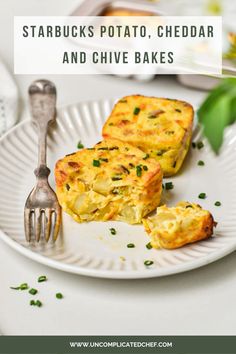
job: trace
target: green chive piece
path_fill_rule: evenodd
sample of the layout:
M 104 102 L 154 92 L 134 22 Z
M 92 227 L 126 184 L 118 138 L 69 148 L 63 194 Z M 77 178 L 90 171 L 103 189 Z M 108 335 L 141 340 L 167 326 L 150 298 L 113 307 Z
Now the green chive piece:
M 192 142 L 192 148 L 196 149 L 194 148 L 196 148 L 196 143 L 194 142 Z
M 206 199 L 206 193 L 200 193 L 198 196 L 199 199 Z
M 221 202 L 220 201 L 216 201 L 214 205 L 217 206 L 221 206 Z
M 145 266 L 151 266 L 154 262 L 150 260 L 145 260 L 144 263 Z
M 204 161 L 200 160 L 198 162 L 199 167 L 200 166 L 204 166 L 205 165 Z
M 20 290 L 27 290 L 29 287 L 27 283 L 24 283 L 20 285 Z
M 115 228 L 111 228 L 109 229 L 111 234 L 114 235 L 116 235 L 117 232 L 116 232 Z
M 120 166 L 125 173 L 130 174 L 130 172 L 124 165 L 120 165 Z
M 36 300 L 35 304 L 37 307 L 41 307 L 42 306 L 42 302 L 40 300 Z
M 112 181 L 117 181 L 122 180 L 122 177 L 117 177 L 119 176 L 115 177 L 117 176 L 113 177 L 112 178 L 111 177 Z
M 62 299 L 63 297 L 62 293 L 56 293 L 56 298 L 58 299 Z
M 42 282 L 47 281 L 47 277 L 44 275 L 42 277 L 41 275 L 38 279 L 38 282 Z
M 96 167 L 100 167 L 100 161 L 98 160 L 93 160 L 93 166 Z
M 165 183 L 165 189 L 167 190 L 171 190 L 175 187 L 174 186 L 172 182 L 169 182 Z
M 129 243 L 128 245 L 127 243 L 127 248 L 135 248 L 135 244 L 131 243 Z
M 30 302 L 30 306 L 35 306 L 36 305 L 35 300 L 31 300 Z
M 33 288 L 32 287 L 29 291 L 30 294 L 32 295 L 36 295 L 38 292 L 39 291 Z
M 151 249 L 153 248 L 151 244 L 151 242 L 150 242 L 146 244 L 146 248 L 150 250 Z
M 80 140 L 77 145 L 78 150 L 79 149 L 83 149 L 84 147 L 84 146 Z
M 143 167 L 144 172 L 145 171 L 149 170 L 148 169 L 148 168 L 145 164 Z
M 16 287 L 10 287 L 11 289 L 16 290 L 27 290 L 29 287 L 27 283 L 22 283 L 22 284 Z
M 145 160 L 149 158 L 151 156 L 147 153 L 143 158 L 143 160 Z
M 197 148 L 200 149 L 204 147 L 204 145 L 202 141 L 199 141 L 197 144 Z
M 133 113 L 134 115 L 138 115 L 140 111 L 140 108 L 139 107 L 135 107 Z
M 142 168 L 139 164 L 137 167 L 136 165 L 136 175 L 139 177 L 141 177 L 142 173 Z
M 167 151 L 165 150 L 158 150 L 156 154 L 157 156 L 161 156 Z

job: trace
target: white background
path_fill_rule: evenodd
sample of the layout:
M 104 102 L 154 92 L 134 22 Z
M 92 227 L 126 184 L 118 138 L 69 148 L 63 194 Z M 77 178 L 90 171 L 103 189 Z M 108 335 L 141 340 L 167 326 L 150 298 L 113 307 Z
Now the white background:
M 117 335 L 121 334 L 134 335 L 213 334 L 236 334 L 236 260 L 235 253 L 215 263 L 194 271 L 169 277 L 146 280 L 115 281 L 87 278 L 55 271 L 26 259 L 12 250 L 0 241 L 0 330 L 5 334 L 33 334 L 110 335 Z M 143 83 L 107 76 L 46 76 L 56 83 L 58 91 L 58 102 L 59 106 L 79 101 L 107 97 L 121 96 L 134 93 L 167 96 L 186 100 L 197 106 L 206 93 L 187 89 L 181 86 L 172 78 L 158 78 L 151 82 Z M 13 70 L 13 15 L 68 15 L 77 4 L 79 0 L 0 0 L 0 54 L 10 69 Z M 41 285 L 41 298 L 45 299 L 45 306 L 39 309 L 30 307 L 28 303 L 28 294 L 11 291 L 8 286 L 17 284 L 22 281 L 37 285 L 35 281 L 38 275 L 46 274 L 50 278 L 48 282 Z M 27 89 L 31 81 L 39 77 L 31 76 L 16 76 L 16 78 L 24 107 L 27 96 Z M 65 297 L 62 301 L 54 299 L 54 293 L 59 291 L 64 293 Z

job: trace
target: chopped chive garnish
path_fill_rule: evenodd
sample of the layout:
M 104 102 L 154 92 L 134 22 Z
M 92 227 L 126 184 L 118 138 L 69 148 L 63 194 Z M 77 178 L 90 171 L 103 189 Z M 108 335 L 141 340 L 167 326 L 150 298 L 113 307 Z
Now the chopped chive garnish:
M 174 188 L 174 186 L 172 182 L 166 182 L 165 184 L 165 188 L 166 190 L 170 190 Z
M 158 150 L 156 154 L 157 156 L 161 156 L 167 151 L 165 150 Z
M 106 158 L 100 158 L 99 160 L 104 162 L 108 162 L 108 159 Z
M 192 142 L 192 146 L 195 150 L 196 146 L 196 143 L 194 142 Z
M 84 147 L 84 146 L 80 140 L 77 145 L 78 150 L 79 149 L 83 149 Z
M 143 167 L 144 172 L 145 171 L 149 170 L 148 169 L 148 168 L 145 164 Z
M 153 248 L 151 244 L 151 242 L 150 242 L 146 244 L 146 248 L 150 250 L 151 249 Z
M 202 141 L 199 141 L 197 144 L 197 148 L 200 149 L 204 147 L 204 145 Z
M 42 306 L 42 302 L 40 300 L 36 300 L 35 302 L 35 300 L 31 300 L 30 303 L 31 306 L 35 306 L 40 307 Z
M 144 160 L 148 159 L 150 155 L 148 153 L 143 157 L 143 161 Z
M 120 166 L 125 173 L 130 174 L 130 172 L 125 166 L 121 165 Z
M 136 175 L 139 177 L 141 177 L 142 173 L 142 168 L 139 164 L 137 167 L 136 165 Z
M 42 306 L 42 302 L 40 300 L 36 300 L 35 304 L 37 307 L 41 307 Z
M 204 166 L 205 165 L 204 161 L 200 160 L 198 162 L 199 167 L 200 166 Z
M 93 160 L 93 166 L 96 167 L 100 167 L 100 161 L 98 160 Z
M 127 248 L 135 248 L 135 244 L 131 243 L 129 243 L 128 245 L 127 243 Z
M 30 294 L 32 295 L 36 295 L 38 291 L 39 290 L 37 290 L 33 288 L 32 287 L 29 291 Z
M 199 199 L 206 199 L 206 193 L 200 193 L 198 196 Z
M 175 111 L 180 113 L 183 112 L 179 109 L 175 109 Z
M 138 115 L 140 111 L 140 108 L 139 107 L 135 107 L 133 113 L 134 115 Z
M 63 297 L 62 293 L 56 293 L 56 298 L 58 299 L 62 299 Z
M 113 181 L 117 181 L 122 180 L 122 177 L 116 176 L 115 176 L 111 178 L 112 180 Z
M 29 289 L 29 287 L 27 283 L 22 283 L 22 284 L 16 287 L 10 287 L 11 289 L 16 290 L 25 290 Z
M 157 117 L 157 115 L 151 115 L 153 114 L 150 115 L 146 118 L 151 119 L 156 119 Z
M 95 148 L 87 148 L 87 150 L 95 150 Z
M 221 206 L 221 202 L 220 201 L 216 201 L 214 205 L 217 206 Z
M 42 282 L 47 281 L 47 277 L 44 275 L 42 277 L 41 275 L 38 279 L 38 282 Z
M 109 229 L 111 234 L 114 235 L 116 235 L 117 232 L 116 232 L 115 228 L 111 228 Z
M 99 150 L 108 150 L 108 147 L 101 147 L 99 148 L 97 149 Z
M 109 122 L 109 126 L 113 126 L 115 124 L 111 122 L 110 124 Z
M 144 260 L 144 265 L 147 266 L 149 266 L 153 264 L 154 262 L 150 260 L 146 260 L 145 262 Z

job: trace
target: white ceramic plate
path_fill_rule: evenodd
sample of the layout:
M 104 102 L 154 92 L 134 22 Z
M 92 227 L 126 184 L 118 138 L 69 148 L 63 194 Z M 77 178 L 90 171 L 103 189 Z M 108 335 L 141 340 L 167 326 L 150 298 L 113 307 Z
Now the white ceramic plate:
M 180 174 L 170 179 L 174 184 L 174 189 L 165 193 L 163 197 L 165 202 L 170 206 L 181 200 L 186 200 L 199 203 L 205 208 L 210 210 L 218 222 L 214 237 L 208 240 L 189 245 L 177 250 L 148 250 L 145 246 L 150 240 L 145 233 L 142 225 L 133 226 L 118 222 L 96 222 L 77 224 L 67 215 L 63 213 L 63 222 L 60 237 L 56 244 L 40 245 L 29 245 L 25 242 L 23 224 L 23 209 L 25 200 L 35 182 L 33 171 L 37 164 L 37 135 L 30 121 L 24 121 L 0 139 L 0 164 L 1 168 L 0 179 L 0 219 L 1 237 L 6 243 L 19 252 L 36 261 L 64 271 L 91 276 L 109 278 L 146 278 L 167 275 L 185 271 L 202 266 L 222 257 L 236 249 L 236 137 L 236 125 L 227 130 L 224 146 L 220 155 L 215 157 L 205 141 L 205 146 L 202 150 L 191 149 Z M 57 123 L 50 131 L 48 142 L 48 163 L 52 171 L 57 160 L 61 157 L 76 150 L 77 143 L 80 139 L 88 148 L 101 139 L 101 128 L 112 107 L 114 101 L 102 101 L 76 104 L 59 110 Z M 198 200 L 198 194 L 204 191 L 207 195 L 206 200 Z M 154 261 L 153 265 L 149 267 L 144 266 L 145 259 Z M 116 235 L 112 236 L 109 231 L 110 226 L 118 230 Z M 195 128 L 194 135 L 195 140 L 200 139 L 200 134 Z M 196 164 L 200 159 L 205 161 L 205 166 L 201 167 Z M 213 206 L 216 200 L 221 201 L 222 207 Z M 135 243 L 135 248 L 127 248 L 127 243 Z M 50 178 L 53 188 L 55 186 L 52 172 Z

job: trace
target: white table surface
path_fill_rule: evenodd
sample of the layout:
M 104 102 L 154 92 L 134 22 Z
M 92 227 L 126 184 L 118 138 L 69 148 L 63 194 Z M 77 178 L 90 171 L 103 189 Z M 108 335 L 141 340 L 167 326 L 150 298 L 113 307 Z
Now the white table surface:
M 57 271 L 29 260 L 18 254 L 0 241 L 0 330 L 3 334 L 14 335 L 38 335 L 42 334 L 71 335 L 159 335 L 236 334 L 236 256 L 232 254 L 215 263 L 193 271 L 168 277 L 137 281 L 103 280 L 73 275 Z M 107 76 L 46 76 L 56 83 L 58 91 L 58 106 L 79 101 L 137 93 L 173 97 L 187 100 L 196 106 L 201 100 L 205 93 L 183 88 L 172 78 L 158 78 L 151 82 L 143 83 Z M 11 71 L 13 68 L 13 15 L 66 15 L 77 5 L 77 0 L 0 0 L 0 55 Z M 37 287 L 36 277 L 45 273 L 49 280 L 40 286 L 40 298 L 45 304 L 41 309 L 28 306 L 29 295 L 25 292 L 15 292 L 8 287 L 25 281 Z M 27 96 L 27 88 L 31 81 L 39 77 L 29 76 L 15 76 L 24 106 Z M 66 297 L 62 300 L 56 300 L 53 295 L 60 290 Z

